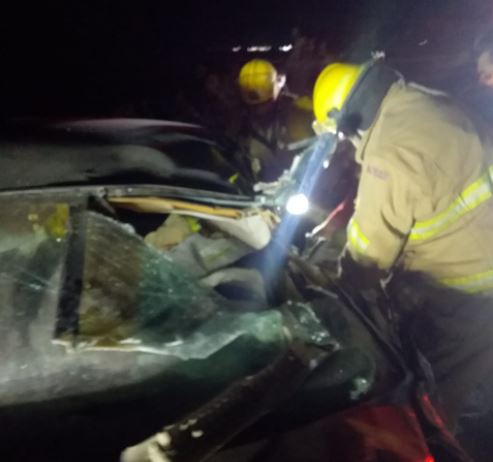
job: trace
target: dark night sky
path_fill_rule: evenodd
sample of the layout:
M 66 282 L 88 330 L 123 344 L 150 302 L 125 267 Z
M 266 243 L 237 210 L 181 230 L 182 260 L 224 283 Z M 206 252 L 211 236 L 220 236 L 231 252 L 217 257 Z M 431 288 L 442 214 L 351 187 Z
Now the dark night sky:
M 441 36 L 440 27 L 451 29 L 454 23 L 474 24 L 488 16 L 486 0 L 337 0 L 251 0 L 247 2 L 230 0 L 132 1 L 84 0 L 74 1 L 66 0 L 49 2 L 17 1 L 14 11 L 3 7 L 0 23 L 0 50 L 2 58 L 0 84 L 3 112 L 9 114 L 92 114 L 102 113 L 117 102 L 142 96 L 163 98 L 191 73 L 195 64 L 215 54 L 215 60 L 227 66 L 230 58 L 226 52 L 233 44 L 282 43 L 289 41 L 291 28 L 298 27 L 304 34 L 326 40 L 333 53 L 352 52 L 354 56 L 366 56 L 372 46 L 382 46 L 398 55 L 404 35 L 408 43 L 401 49 L 412 48 L 420 40 Z

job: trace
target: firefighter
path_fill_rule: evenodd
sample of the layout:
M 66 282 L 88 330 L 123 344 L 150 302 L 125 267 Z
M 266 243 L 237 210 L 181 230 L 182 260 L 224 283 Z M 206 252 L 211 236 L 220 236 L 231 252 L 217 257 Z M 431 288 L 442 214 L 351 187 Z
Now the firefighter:
M 284 169 L 289 168 L 294 152 L 304 145 L 296 143 L 314 135 L 311 128 L 312 114 L 312 106 L 310 98 L 293 95 L 286 88 L 286 76 L 279 73 L 275 67 L 268 61 L 260 59 L 254 59 L 244 64 L 240 71 L 238 78 L 238 84 L 241 96 L 246 108 L 246 115 L 240 136 L 242 145 L 251 157 L 253 171 L 264 181 L 272 181 L 277 179 Z
M 493 88 L 493 29 L 490 29 L 479 36 L 475 42 L 474 49 L 477 60 L 477 69 L 478 79 L 481 84 L 486 87 Z
M 468 107 L 472 116 L 478 118 L 488 125 L 490 131 L 493 124 L 493 28 L 480 34 L 475 41 L 473 49 L 474 61 L 475 69 L 471 70 L 477 77 L 467 80 L 457 80 L 462 83 L 462 87 L 457 93 L 458 98 Z M 471 80 L 471 84 L 466 84 Z
M 314 128 L 318 132 L 336 132 L 340 138 L 349 139 L 356 147 L 355 159 L 361 168 L 354 213 L 348 225 L 346 246 L 339 260 L 339 276 L 342 284 L 360 291 L 382 286 L 384 280 L 400 295 L 400 304 L 414 302 L 409 321 L 419 347 L 432 366 L 445 417 L 454 426 L 468 393 L 491 373 L 493 362 L 493 178 L 493 146 L 491 141 L 447 95 L 407 82 L 381 60 L 373 60 L 362 65 L 332 63 L 324 69 L 316 81 L 313 98 L 315 118 Z

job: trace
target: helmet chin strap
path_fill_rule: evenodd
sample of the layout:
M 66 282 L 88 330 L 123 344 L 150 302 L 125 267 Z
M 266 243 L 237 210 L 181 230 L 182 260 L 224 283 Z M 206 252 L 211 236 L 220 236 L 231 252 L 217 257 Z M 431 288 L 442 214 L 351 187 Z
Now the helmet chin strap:
M 362 131 L 366 130 L 371 126 L 383 100 L 391 86 L 403 77 L 399 73 L 387 66 L 380 59 L 370 63 L 368 67 L 349 96 L 342 109 L 334 114 L 329 113 L 329 116 L 334 118 L 337 123 L 337 129 L 345 135 L 349 137 L 357 134 L 360 129 Z

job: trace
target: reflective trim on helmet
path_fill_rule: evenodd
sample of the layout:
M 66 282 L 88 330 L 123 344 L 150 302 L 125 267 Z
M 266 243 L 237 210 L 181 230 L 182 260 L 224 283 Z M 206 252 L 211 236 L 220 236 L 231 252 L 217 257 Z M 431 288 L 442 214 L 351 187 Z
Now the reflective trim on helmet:
M 443 279 L 439 282 L 451 288 L 464 292 L 471 293 L 475 293 L 485 291 L 493 288 L 493 270 L 487 271 L 464 277 L 454 278 L 449 278 Z
M 428 239 L 444 231 L 455 223 L 463 216 L 491 198 L 493 194 L 492 193 L 493 165 L 487 173 L 483 174 L 480 178 L 466 188 L 453 202 L 446 210 L 429 220 L 417 222 L 412 229 L 409 236 L 409 241 L 418 241 Z
M 369 241 L 367 237 L 363 233 L 360 228 L 357 222 L 352 218 L 349 223 L 347 232 L 348 240 L 348 244 L 355 250 L 360 253 L 365 254 L 367 249 L 369 245 Z

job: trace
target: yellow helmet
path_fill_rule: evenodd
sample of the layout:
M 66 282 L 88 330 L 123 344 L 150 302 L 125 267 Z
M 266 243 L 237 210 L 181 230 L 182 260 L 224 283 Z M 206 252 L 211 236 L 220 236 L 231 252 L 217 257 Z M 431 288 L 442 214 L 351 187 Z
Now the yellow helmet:
M 342 63 L 332 63 L 321 72 L 316 81 L 313 94 L 313 102 L 315 119 L 314 128 L 315 132 L 326 131 L 336 132 L 337 128 L 337 122 L 334 117 L 329 114 L 334 110 L 340 111 L 343 107 L 363 73 L 367 69 L 368 65 L 357 65 Z
M 278 87 L 278 74 L 276 69 L 269 61 L 258 59 L 254 59 L 244 64 L 241 69 L 238 80 L 242 97 L 245 103 L 253 105 L 264 103 L 277 98 L 280 90 Z

